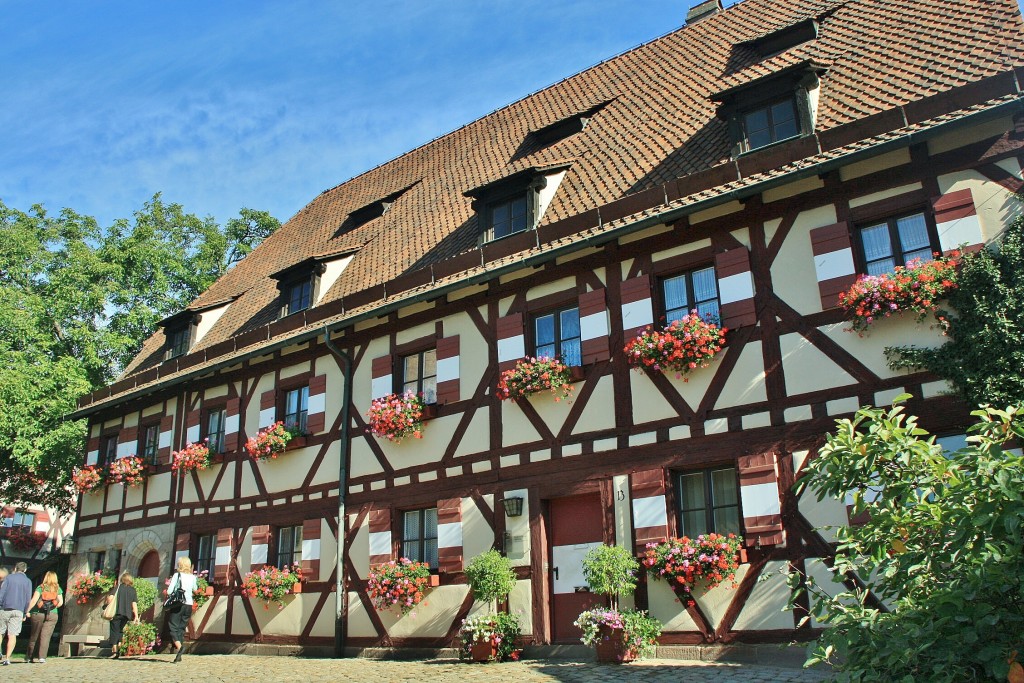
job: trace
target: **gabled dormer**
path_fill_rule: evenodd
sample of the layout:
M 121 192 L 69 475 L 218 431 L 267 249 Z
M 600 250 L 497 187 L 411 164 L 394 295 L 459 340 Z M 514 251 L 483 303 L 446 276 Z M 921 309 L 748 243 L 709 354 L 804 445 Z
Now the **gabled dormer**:
M 163 358 L 166 360 L 187 354 L 207 333 L 227 310 L 236 297 L 229 298 L 190 308 L 168 317 L 157 324 L 164 329 L 165 341 Z
M 571 163 L 564 162 L 544 167 L 532 167 L 463 193 L 473 199 L 472 207 L 477 214 L 480 227 L 479 243 L 487 243 L 525 231 L 534 230 Z
M 795 46 L 817 39 L 818 35 L 818 23 L 813 19 L 807 19 L 738 44 L 737 46 L 751 50 L 761 59 L 766 59 L 781 53 Z
M 794 138 L 809 135 L 813 132 L 819 86 L 819 76 L 825 69 L 809 59 L 770 74 L 712 94 L 711 99 L 720 103 L 717 116 L 727 122 L 733 144 L 732 153 L 736 156 Z
M 614 100 L 606 100 L 584 111 L 578 112 L 530 132 L 527 139 L 532 147 L 540 148 L 548 146 L 581 132 L 586 128 L 592 118 Z
M 349 247 L 310 257 L 276 273 L 272 274 L 271 278 L 277 281 L 279 296 L 279 310 L 278 317 L 282 318 L 305 310 L 319 303 L 324 293 L 328 291 L 357 252 L 358 247 Z

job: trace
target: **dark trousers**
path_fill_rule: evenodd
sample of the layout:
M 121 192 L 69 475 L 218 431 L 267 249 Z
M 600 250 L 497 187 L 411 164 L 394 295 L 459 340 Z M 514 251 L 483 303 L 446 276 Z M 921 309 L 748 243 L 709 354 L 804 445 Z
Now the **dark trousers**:
M 184 646 L 186 628 L 191 616 L 193 608 L 193 605 L 184 604 L 176 611 L 169 614 L 168 619 L 168 626 L 171 636 L 172 641 L 181 642 Z
M 58 617 L 57 609 L 53 609 L 48 614 L 37 613 L 30 614 L 30 635 L 26 657 L 30 659 L 45 659 L 51 642 L 52 635 L 56 625 Z M 35 650 L 38 643 L 38 656 Z
M 111 648 L 116 648 L 123 638 L 123 632 L 124 626 L 129 622 L 129 617 L 121 615 L 116 615 L 110 622 L 110 635 L 109 640 Z

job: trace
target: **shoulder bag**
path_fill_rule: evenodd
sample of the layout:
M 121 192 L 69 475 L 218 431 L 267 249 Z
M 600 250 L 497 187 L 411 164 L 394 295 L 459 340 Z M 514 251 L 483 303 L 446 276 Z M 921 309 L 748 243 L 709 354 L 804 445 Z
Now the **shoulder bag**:
M 174 577 L 173 585 L 176 587 L 172 590 L 169 590 L 168 596 L 163 603 L 163 610 L 171 613 L 179 611 L 185 603 L 185 596 L 183 588 L 181 586 L 180 577 L 177 572 Z
M 110 602 L 105 607 L 101 615 L 104 620 L 111 620 L 116 616 L 117 612 L 118 595 L 120 587 L 119 584 Z

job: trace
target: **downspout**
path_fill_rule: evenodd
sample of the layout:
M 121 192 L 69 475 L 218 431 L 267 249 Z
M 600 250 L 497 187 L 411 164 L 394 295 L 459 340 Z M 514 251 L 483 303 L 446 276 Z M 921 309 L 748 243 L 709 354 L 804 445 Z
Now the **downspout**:
M 349 440 L 351 392 L 352 388 L 352 361 L 350 356 L 339 348 L 330 340 L 330 327 L 324 326 L 324 341 L 326 348 L 340 359 L 344 381 L 341 417 L 340 451 L 339 464 L 338 523 L 336 561 L 336 611 L 334 657 L 344 657 L 346 643 L 347 629 L 345 618 L 348 595 L 344 580 L 345 554 L 346 501 L 348 461 L 350 455 Z

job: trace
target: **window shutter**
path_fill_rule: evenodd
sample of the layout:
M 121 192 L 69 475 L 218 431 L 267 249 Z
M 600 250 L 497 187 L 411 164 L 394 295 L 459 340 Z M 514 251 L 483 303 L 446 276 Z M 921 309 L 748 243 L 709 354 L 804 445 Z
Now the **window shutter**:
M 159 429 L 158 452 L 158 462 L 169 464 L 171 461 L 171 456 L 173 440 L 174 419 L 173 415 L 168 415 L 161 418 Z
M 98 463 L 99 455 L 100 441 L 99 437 L 89 438 L 87 444 L 86 465 L 94 465 Z
M 258 425 L 259 429 L 271 426 L 276 422 L 277 417 L 276 394 L 276 390 L 271 390 L 261 393 L 260 402 L 259 422 Z
M 630 477 L 630 485 L 635 545 L 636 552 L 642 552 L 646 544 L 660 542 L 668 539 L 668 521 L 665 476 L 664 470 L 659 468 L 632 473 Z
M 389 562 L 392 558 L 391 510 L 387 507 L 372 509 L 369 514 L 369 563 L 371 567 Z
M 976 251 L 984 246 L 984 239 L 971 190 L 968 188 L 954 192 L 950 192 L 932 200 L 940 246 L 945 254 L 964 245 L 967 251 Z
M 217 531 L 216 540 L 214 575 L 214 582 L 221 585 L 226 585 L 230 582 L 231 570 L 230 572 L 233 553 L 233 534 L 231 528 L 222 528 Z
M 180 533 L 176 535 L 175 544 L 174 564 L 171 568 L 172 573 L 177 570 L 177 560 L 183 557 L 190 557 L 191 533 Z
M 307 407 L 307 418 L 306 429 L 311 434 L 315 434 L 323 431 L 325 427 L 326 395 L 327 380 L 326 375 L 318 375 L 311 378 L 309 382 L 309 393 Z
M 32 530 L 38 532 L 48 532 L 50 519 L 49 514 L 45 511 L 40 511 L 35 513 L 34 525 Z
M 437 340 L 436 355 L 437 360 L 436 373 L 436 392 L 438 404 L 454 403 L 460 400 L 460 345 L 459 336 L 455 336 L 442 338 Z
M 394 389 L 393 374 L 393 357 L 389 355 L 373 358 L 371 369 L 372 374 L 371 385 L 371 400 L 387 396 L 393 393 Z
M 848 225 L 845 221 L 835 224 L 810 230 L 811 244 L 822 310 L 826 310 L 838 306 L 838 295 L 850 287 L 856 280 L 856 270 Z
M 16 510 L 14 506 L 5 506 L 2 511 L 1 517 L 5 519 L 11 519 L 14 517 Z
M 250 571 L 257 571 L 268 564 L 270 546 L 272 531 L 269 525 L 252 526 L 251 537 Z
M 579 296 L 579 308 L 581 339 L 581 363 L 585 365 L 610 359 L 608 316 L 604 289 L 597 289 L 592 291 L 584 293 Z
M 738 247 L 715 255 L 716 276 L 718 280 L 721 308 L 722 326 L 732 329 L 755 324 L 757 320 L 754 302 L 754 286 L 750 263 L 750 255 L 746 247 Z
M 116 454 L 118 458 L 122 458 L 137 454 L 138 446 L 138 426 L 133 427 L 127 427 L 120 430 L 118 438 L 118 442 Z
M 526 356 L 524 328 L 524 317 L 522 313 L 516 313 L 498 319 L 496 323 L 497 350 L 499 371 L 504 371 L 515 367 L 516 362 Z
M 321 519 L 304 519 L 302 531 L 301 562 L 301 567 L 304 575 L 311 581 L 318 581 L 320 573 L 321 547 Z
M 454 573 L 463 571 L 463 538 L 461 516 L 462 498 L 452 498 L 437 501 L 438 567 L 440 572 Z
M 240 398 L 232 398 L 227 401 L 225 411 L 225 427 L 224 446 L 225 452 L 236 452 L 239 448 L 240 408 Z
M 620 291 L 624 338 L 627 340 L 635 336 L 648 326 L 654 324 L 651 278 L 649 274 L 622 281 Z
M 737 462 L 739 473 L 741 502 L 743 514 L 744 537 L 746 545 L 755 546 L 759 540 L 761 545 L 778 545 L 784 543 L 784 534 L 782 524 L 780 499 L 777 480 L 777 465 L 775 453 L 764 453 L 740 457 Z
M 197 443 L 200 439 L 200 410 L 195 410 L 193 411 L 189 411 L 186 415 L 186 443 Z

